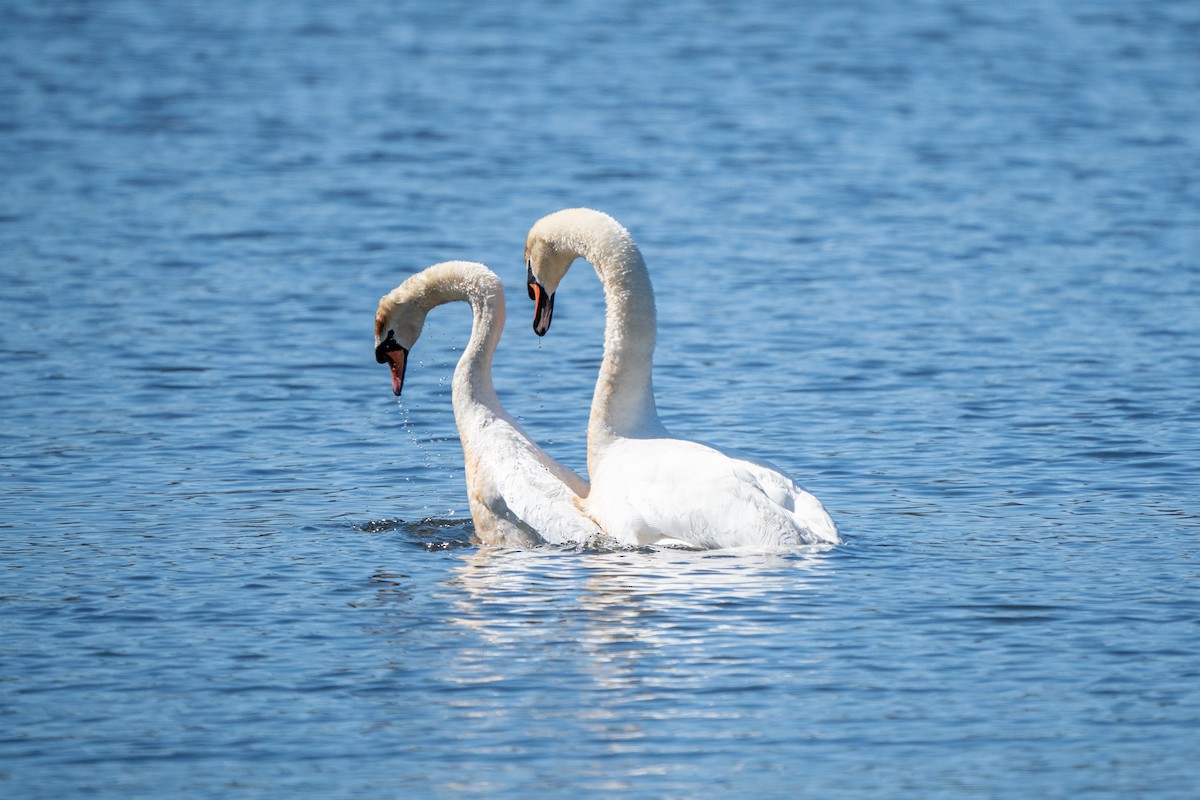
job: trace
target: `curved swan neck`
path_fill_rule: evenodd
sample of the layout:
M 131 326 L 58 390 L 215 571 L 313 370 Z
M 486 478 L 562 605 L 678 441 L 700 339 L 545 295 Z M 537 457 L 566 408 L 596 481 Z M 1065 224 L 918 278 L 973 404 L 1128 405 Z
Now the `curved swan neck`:
M 452 388 L 453 401 L 456 408 L 460 401 L 485 405 L 494 411 L 500 411 L 501 407 L 495 391 L 492 376 L 492 363 L 494 354 L 502 333 L 505 320 L 505 300 L 502 292 L 499 288 L 468 281 L 464 286 L 463 296 L 456 298 L 466 300 L 471 305 L 473 316 L 471 336 L 455 369 Z
M 505 302 L 502 285 L 497 276 L 480 263 L 457 261 L 438 264 L 411 278 L 389 296 L 394 304 L 415 303 L 419 311 L 418 334 L 426 314 L 435 307 L 455 301 L 466 301 L 472 308 L 472 334 L 455 368 L 452 387 L 453 403 L 457 411 L 480 403 L 494 410 L 500 410 L 492 379 L 492 358 L 499 341 L 505 320 Z
M 589 424 L 589 446 L 613 437 L 639 437 L 662 434 L 663 429 L 656 410 L 652 379 L 652 367 L 656 333 L 656 314 L 654 294 L 643 257 L 629 232 L 615 220 L 599 211 L 583 216 L 586 234 L 573 242 L 578 255 L 591 263 L 602 283 L 606 297 L 606 316 L 603 358 L 594 394 Z

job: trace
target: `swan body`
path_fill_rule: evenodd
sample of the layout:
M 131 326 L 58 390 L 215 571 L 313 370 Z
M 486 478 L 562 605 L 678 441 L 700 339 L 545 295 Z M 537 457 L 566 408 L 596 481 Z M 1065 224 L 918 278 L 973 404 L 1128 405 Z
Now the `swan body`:
M 463 450 L 468 500 L 478 540 L 483 544 L 526 547 L 547 543 L 597 545 L 603 536 L 598 526 L 577 509 L 574 499 L 588 491 L 586 480 L 554 460 L 526 434 L 500 403 L 493 386 L 491 364 L 505 321 L 505 297 L 500 279 L 482 264 L 458 261 L 438 264 L 412 276 L 380 300 L 375 321 L 376 359 L 391 366 L 394 394 L 401 395 L 408 354 L 420 336 L 427 313 L 438 305 L 459 300 L 470 303 L 473 311 L 472 333 L 454 372 L 452 390 L 454 414 Z
M 591 490 L 579 500 L 580 507 L 612 537 L 625 544 L 641 545 L 670 540 L 701 548 L 785 546 L 841 542 L 834 523 L 819 501 L 770 464 L 669 434 L 658 418 L 652 384 L 652 361 L 657 327 L 653 292 L 643 258 L 628 231 L 609 215 L 590 209 L 566 209 L 540 219 L 529 232 L 525 252 L 530 296 L 535 302 L 534 331 L 543 336 L 550 326 L 555 291 L 574 260 L 581 257 L 593 265 L 607 294 L 604 353 L 593 398 L 588 430 L 588 466 Z

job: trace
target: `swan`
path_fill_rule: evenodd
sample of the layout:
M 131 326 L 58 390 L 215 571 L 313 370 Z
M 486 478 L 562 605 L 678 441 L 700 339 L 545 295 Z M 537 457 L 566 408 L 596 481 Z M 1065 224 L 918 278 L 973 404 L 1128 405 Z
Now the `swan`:
M 533 330 L 541 337 L 550 327 L 556 289 L 574 260 L 581 257 L 594 267 L 606 293 L 606 315 L 603 356 L 591 408 L 587 437 L 587 463 L 591 490 L 578 501 L 585 513 L 620 543 L 638 545 L 674 540 L 699 548 L 772 547 L 841 542 L 835 525 L 821 503 L 773 465 L 669 434 L 658 417 L 652 383 L 652 361 L 656 332 L 656 315 L 653 291 L 643 257 L 629 232 L 611 216 L 593 209 L 577 208 L 555 212 L 537 221 L 528 234 L 525 251 L 529 297 L 534 301 Z
M 573 471 L 555 461 L 526 434 L 500 403 L 492 383 L 492 360 L 505 320 L 505 299 L 501 280 L 483 264 L 458 261 L 436 264 L 412 276 L 380 299 L 375 321 L 376 361 L 390 365 L 394 395 L 401 395 L 409 353 L 420 336 L 428 311 L 439 305 L 459 300 L 469 302 L 473 312 L 472 334 L 453 374 L 452 391 L 454 414 L 464 454 L 466 486 L 476 536 L 481 544 L 526 547 L 547 543 L 597 546 L 602 536 L 600 528 L 577 509 L 573 499 L 588 492 L 587 483 Z

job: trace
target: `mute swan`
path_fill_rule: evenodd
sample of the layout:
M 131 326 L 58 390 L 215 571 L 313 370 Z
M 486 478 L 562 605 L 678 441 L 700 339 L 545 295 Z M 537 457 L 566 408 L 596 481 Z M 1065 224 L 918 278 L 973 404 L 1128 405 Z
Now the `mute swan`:
M 836 527 L 819 501 L 771 465 L 671 435 L 658 420 L 651 375 L 656 331 L 656 315 L 652 286 L 640 251 L 626 228 L 602 212 L 583 208 L 558 211 L 537 221 L 528 234 L 525 253 L 529 294 L 535 305 L 534 332 L 543 336 L 550 326 L 556 289 L 576 257 L 590 262 L 601 279 L 606 297 L 605 343 L 588 426 L 588 469 L 591 488 L 579 506 L 612 537 L 625 544 L 648 544 L 670 538 L 701 548 L 780 546 L 840 542 Z
M 483 264 L 445 261 L 412 276 L 380 300 L 375 321 L 376 360 L 391 368 L 393 393 L 401 395 L 409 352 L 420 336 L 427 313 L 436 306 L 458 300 L 469 302 L 474 313 L 471 336 L 455 370 L 452 385 L 453 408 L 463 450 L 468 498 L 477 538 L 485 544 L 525 547 L 543 543 L 596 545 L 602 535 L 598 526 L 581 514 L 572 501 L 578 495 L 587 493 L 587 483 L 573 471 L 555 461 L 526 434 L 502 406 L 493 388 L 491 363 L 505 320 L 504 290 L 498 277 Z

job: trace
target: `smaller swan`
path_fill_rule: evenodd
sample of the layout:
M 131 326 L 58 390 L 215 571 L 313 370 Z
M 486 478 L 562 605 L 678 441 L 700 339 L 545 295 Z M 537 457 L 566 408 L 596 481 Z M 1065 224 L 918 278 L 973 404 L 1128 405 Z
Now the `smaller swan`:
M 598 526 L 579 511 L 573 501 L 588 491 L 587 483 L 573 471 L 555 461 L 522 430 L 496 397 L 492 379 L 492 359 L 505 321 L 505 302 L 502 282 L 491 270 L 479 263 L 456 261 L 437 264 L 412 276 L 380 300 L 375 321 L 376 360 L 391 367 L 393 394 L 401 395 L 409 352 L 421 334 L 427 312 L 439 305 L 459 300 L 468 302 L 474 311 L 471 336 L 455 370 L 452 385 L 454 414 L 464 452 L 466 485 L 476 536 L 482 544 L 527 547 L 545 543 L 598 545 L 603 535 Z
M 652 287 L 642 255 L 629 232 L 612 217 L 592 209 L 567 209 L 541 218 L 529 231 L 525 251 L 529 295 L 535 306 L 534 332 L 544 336 L 551 323 L 555 290 L 577 257 L 592 263 L 607 296 L 604 351 L 592 403 L 588 431 L 588 468 L 591 486 L 580 507 L 620 543 L 642 545 L 670 539 L 701 548 L 742 547 L 772 547 L 841 542 L 834 523 L 819 501 L 772 465 L 669 434 L 658 418 L 652 382 L 652 361 L 656 331 L 656 314 Z

